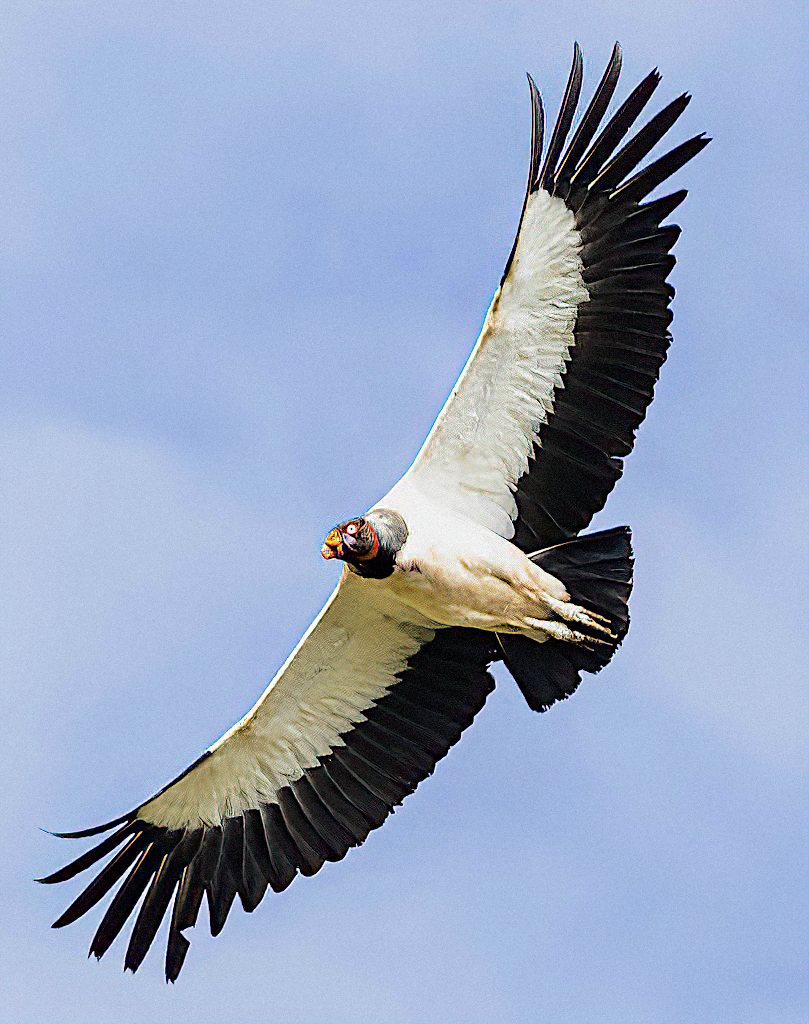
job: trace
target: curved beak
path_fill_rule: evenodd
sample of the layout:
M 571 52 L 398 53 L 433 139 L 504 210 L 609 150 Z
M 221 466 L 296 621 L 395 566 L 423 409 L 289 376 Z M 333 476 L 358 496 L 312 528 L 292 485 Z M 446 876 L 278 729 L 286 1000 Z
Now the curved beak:
M 340 530 L 336 528 L 329 532 L 321 548 L 321 554 L 324 559 L 342 558 L 344 553 L 343 539 Z

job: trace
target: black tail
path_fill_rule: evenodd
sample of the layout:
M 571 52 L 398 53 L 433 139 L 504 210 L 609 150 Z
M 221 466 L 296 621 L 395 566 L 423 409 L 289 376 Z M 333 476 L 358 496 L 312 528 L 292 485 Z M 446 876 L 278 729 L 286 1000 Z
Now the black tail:
M 633 560 L 630 528 L 625 526 L 579 537 L 529 555 L 537 565 L 564 583 L 574 603 L 608 618 L 616 638 L 610 646 L 599 644 L 592 648 L 555 639 L 540 643 L 520 634 L 498 634 L 505 663 L 533 710 L 542 711 L 573 693 L 579 684 L 581 670 L 596 673 L 607 664 L 629 629 L 628 599 L 632 588 Z

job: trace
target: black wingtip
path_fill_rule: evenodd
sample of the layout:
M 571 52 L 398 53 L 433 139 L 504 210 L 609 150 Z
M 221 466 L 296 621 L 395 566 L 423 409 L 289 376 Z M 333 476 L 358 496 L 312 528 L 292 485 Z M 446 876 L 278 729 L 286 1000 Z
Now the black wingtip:
M 565 92 L 551 139 L 540 174 L 539 185 L 550 192 L 549 185 L 552 181 L 558 160 L 573 121 L 581 90 L 583 71 L 583 64 L 581 50 L 578 43 L 574 43 L 573 59 Z
M 109 830 L 119 825 L 132 821 L 135 816 L 136 811 L 132 811 L 120 817 L 98 826 L 79 831 L 63 833 L 53 832 L 42 828 L 41 831 L 58 838 L 72 839 L 85 838 L 100 834 Z
M 166 983 L 174 984 L 179 976 L 182 967 L 187 953 L 190 946 L 190 942 L 182 933 L 178 932 L 175 938 L 172 947 L 168 950 L 165 967 L 165 975 Z
M 593 138 L 610 103 L 619 79 L 622 65 L 622 54 L 620 45 L 616 42 L 603 75 L 564 155 L 554 180 L 554 194 L 568 200 L 572 177 L 579 162 Z
M 540 93 L 531 75 L 527 72 L 532 108 L 531 156 L 526 194 L 526 202 L 529 195 L 539 187 L 539 170 L 544 143 L 544 110 Z
M 544 110 L 540 93 L 530 73 L 526 72 L 531 100 L 532 116 L 531 153 L 526 191 L 516 236 L 503 273 L 500 284 L 504 283 L 509 272 L 515 255 L 523 219 L 529 198 L 539 187 L 540 167 L 544 142 Z

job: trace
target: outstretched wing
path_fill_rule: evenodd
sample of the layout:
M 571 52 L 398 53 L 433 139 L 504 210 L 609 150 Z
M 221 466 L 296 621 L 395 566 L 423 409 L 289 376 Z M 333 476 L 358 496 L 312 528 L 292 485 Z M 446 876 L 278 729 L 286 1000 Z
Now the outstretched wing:
M 605 72 L 564 153 L 581 91 L 582 59 L 577 45 L 565 95 L 543 164 L 543 104 L 529 75 L 533 114 L 532 156 L 526 196 L 516 241 L 474 351 L 407 476 L 410 484 L 510 539 L 526 551 L 541 548 L 575 536 L 601 507 L 622 471 L 622 458 L 632 450 L 636 430 L 643 418 L 669 344 L 670 303 L 675 291 L 665 280 L 675 263 L 670 251 L 681 229 L 660 223 L 687 196 L 684 190 L 644 204 L 642 199 L 702 149 L 709 140 L 697 135 L 639 171 L 637 167 L 669 130 L 691 99 L 683 94 L 650 120 L 616 155 L 612 155 L 650 99 L 661 77 L 653 70 L 602 128 L 602 122 L 618 81 L 622 54 L 617 43 Z
M 427 620 L 402 619 L 402 608 L 378 585 L 347 573 L 311 628 L 250 713 L 173 782 L 132 812 L 96 828 L 62 835 L 76 839 L 118 829 L 78 859 L 41 882 L 64 881 L 114 855 L 53 926 L 59 928 L 76 920 L 118 886 L 89 949 L 99 959 L 117 936 L 145 893 L 128 945 L 124 966 L 134 971 L 140 966 L 173 899 L 165 977 L 176 980 L 190 943 L 182 931 L 195 925 L 204 893 L 207 897 L 212 935 L 221 931 L 236 894 L 248 913 L 257 907 L 269 885 L 275 892 L 287 888 L 297 873 L 313 875 L 326 860 L 336 861 L 361 842 L 429 774 L 470 723 L 495 684 L 486 669 L 496 655 L 493 636 L 470 629 L 438 628 Z

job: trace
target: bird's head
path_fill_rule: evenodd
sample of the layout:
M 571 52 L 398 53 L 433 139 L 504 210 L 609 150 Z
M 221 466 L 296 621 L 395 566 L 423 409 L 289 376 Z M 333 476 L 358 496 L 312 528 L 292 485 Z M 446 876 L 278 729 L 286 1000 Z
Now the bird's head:
M 404 519 L 396 512 L 384 509 L 375 509 L 364 516 L 338 525 L 329 532 L 321 548 L 321 554 L 326 559 L 336 558 L 344 561 L 352 571 L 366 578 L 382 579 L 392 574 L 397 554 L 404 544 L 408 534 Z

